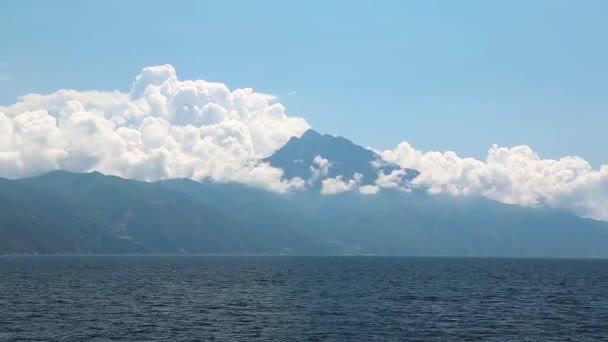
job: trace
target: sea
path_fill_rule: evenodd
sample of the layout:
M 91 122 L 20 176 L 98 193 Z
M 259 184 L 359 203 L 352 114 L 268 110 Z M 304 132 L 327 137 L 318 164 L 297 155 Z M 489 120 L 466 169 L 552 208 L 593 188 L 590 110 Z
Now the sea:
M 38 256 L 34 257 L 0 257 L 0 341 L 608 341 L 608 260 L 394 257 L 367 256 Z

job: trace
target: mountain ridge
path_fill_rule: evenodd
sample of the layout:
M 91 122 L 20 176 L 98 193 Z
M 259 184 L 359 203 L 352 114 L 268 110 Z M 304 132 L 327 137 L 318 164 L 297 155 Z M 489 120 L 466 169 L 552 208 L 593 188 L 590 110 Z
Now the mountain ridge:
M 374 196 L 351 192 L 328 196 L 310 190 L 287 196 L 237 184 L 231 185 L 198 182 L 190 180 L 169 180 L 157 182 L 140 182 L 96 173 L 82 174 L 61 172 L 17 181 L 0 180 L 0 199 L 13 198 L 16 210 L 7 210 L 8 201 L 4 201 L 0 231 L 0 253 L 74 254 L 189 253 L 274 254 L 360 254 L 472 256 L 595 257 L 608 257 L 608 223 L 580 218 L 572 214 L 554 209 L 538 210 L 504 204 L 479 198 L 458 198 L 388 190 Z M 37 199 L 32 206 L 27 206 L 31 199 Z M 106 192 L 96 192 L 99 187 L 105 188 Z
M 422 191 L 403 191 L 399 189 L 385 189 L 371 196 L 353 190 L 325 196 L 320 190 L 320 179 L 306 189 L 287 194 L 274 193 L 240 183 L 218 183 L 179 179 L 146 182 L 105 175 L 98 172 L 80 173 L 54 171 L 40 176 L 16 180 L 0 179 L 0 254 L 190 254 L 205 253 L 252 254 L 299 254 L 455 256 L 580 257 L 608 257 L 608 222 L 584 219 L 562 210 L 545 208 L 527 208 L 505 204 L 479 197 L 458 197 L 446 195 L 430 195 Z M 348 177 L 357 173 L 365 174 L 364 182 L 373 183 L 379 173 L 402 171 L 397 165 L 385 164 L 383 168 L 372 165 L 379 155 L 344 138 L 323 135 L 311 130 L 297 138 L 292 138 L 267 161 L 276 165 L 297 166 L 286 174 L 310 178 L 316 155 L 324 157 L 332 164 L 323 177 Z M 405 170 L 406 182 L 419 173 Z M 302 164 L 293 162 L 304 157 Z

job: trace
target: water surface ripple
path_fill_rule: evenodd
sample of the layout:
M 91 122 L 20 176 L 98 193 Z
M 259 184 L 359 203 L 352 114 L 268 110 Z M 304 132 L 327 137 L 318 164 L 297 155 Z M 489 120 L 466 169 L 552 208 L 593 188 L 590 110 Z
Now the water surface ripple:
M 271 257 L 203 256 L 118 256 L 114 257 L 0 257 L 0 341 L 377 341 L 608 341 L 608 260 L 592 260 L 490 259 L 380 257 Z

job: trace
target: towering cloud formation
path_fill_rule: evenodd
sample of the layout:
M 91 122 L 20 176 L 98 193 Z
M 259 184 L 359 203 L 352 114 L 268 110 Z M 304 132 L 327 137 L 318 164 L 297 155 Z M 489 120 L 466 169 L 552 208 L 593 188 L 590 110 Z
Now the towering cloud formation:
M 426 189 L 430 193 L 445 193 L 455 195 L 478 195 L 506 203 L 535 207 L 543 205 L 567 209 L 586 217 L 608 220 L 608 165 L 604 165 L 595 171 L 588 162 L 581 158 L 568 156 L 558 160 L 542 159 L 529 146 L 518 146 L 510 148 L 492 146 L 485 161 L 459 157 L 455 152 L 431 152 L 423 153 L 414 149 L 404 141 L 396 149 L 381 152 L 382 157 L 388 161 L 394 162 L 402 166 L 417 169 L 422 173 L 413 181 L 413 187 Z
M 583 216 L 608 220 L 608 164 L 595 169 L 580 157 L 565 157 L 558 160 L 542 159 L 526 145 L 509 148 L 492 146 L 485 161 L 459 157 L 453 152 L 419 152 L 403 141 L 395 150 L 381 152 L 382 159 L 422 172 L 411 184 L 403 184 L 401 170 L 379 175 L 374 185 L 361 186 L 361 175 L 348 180 L 342 177 L 326 178 L 333 161 L 317 156 L 314 160 L 311 179 L 284 179 L 283 171 L 259 161 L 283 145 L 291 136 L 299 136 L 309 127 L 305 119 L 287 116 L 284 108 L 273 96 L 254 92 L 251 88 L 230 90 L 224 84 L 202 81 L 180 81 L 171 65 L 147 67 L 137 76 L 128 93 L 112 92 L 61 90 L 48 95 L 31 94 L 23 97 L 15 104 L 0 108 L 0 176 L 11 178 L 31 176 L 58 169 L 80 172 L 96 171 L 142 180 L 177 178 L 207 179 L 218 182 L 241 182 L 279 192 L 285 192 L 301 188 L 312 182 L 321 181 L 321 193 L 332 194 L 358 189 L 361 193 L 372 195 L 384 188 L 423 189 L 431 193 L 446 193 L 456 195 L 478 195 L 503 202 L 528 206 L 546 205 L 570 210 Z
M 34 175 L 57 169 L 84 172 L 94 170 L 130 178 L 149 180 L 184 177 L 198 180 L 209 179 L 220 182 L 235 181 L 261 186 L 270 190 L 282 192 L 305 185 L 301 179 L 282 180 L 282 171 L 257 161 L 280 147 L 292 136 L 300 136 L 309 126 L 303 118 L 287 117 L 284 107 L 270 95 L 254 92 L 251 88 L 230 90 L 224 84 L 201 81 L 179 81 L 171 64 L 146 68 L 136 78 L 129 93 L 63 90 L 47 95 L 26 95 L 13 105 L 0 108 L 0 176 L 15 178 Z

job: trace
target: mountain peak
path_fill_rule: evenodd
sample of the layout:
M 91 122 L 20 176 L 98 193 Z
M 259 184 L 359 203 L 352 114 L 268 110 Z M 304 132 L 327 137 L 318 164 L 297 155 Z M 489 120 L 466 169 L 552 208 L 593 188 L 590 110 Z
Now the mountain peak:
M 318 132 L 314 130 L 309 128 L 309 129 L 304 132 L 304 133 L 300 138 L 300 139 L 305 140 L 317 139 L 322 137 L 322 135 Z
M 317 156 L 328 160 L 330 164 L 328 171 L 322 178 L 331 178 L 341 176 L 345 179 L 352 179 L 357 172 L 363 175 L 361 185 L 374 184 L 379 172 L 387 174 L 395 170 L 402 169 L 398 165 L 389 163 L 381 163 L 383 166 L 374 166 L 381 158 L 377 153 L 356 144 L 346 138 L 327 134 L 321 134 L 309 128 L 300 138 L 293 137 L 280 149 L 264 160 L 275 167 L 283 169 L 285 178 L 299 177 L 305 180 L 313 179 L 315 169 L 320 168 L 314 161 Z M 418 173 L 408 169 L 405 176 L 409 179 L 414 178 Z
M 322 134 L 312 129 L 308 129 L 300 138 L 295 140 L 300 140 L 307 143 L 319 143 L 329 145 L 341 144 L 345 144 L 349 146 L 349 147 L 353 147 L 362 148 L 361 146 L 357 145 L 350 140 L 341 136 L 336 136 L 329 134 Z

